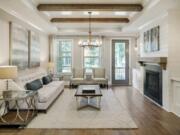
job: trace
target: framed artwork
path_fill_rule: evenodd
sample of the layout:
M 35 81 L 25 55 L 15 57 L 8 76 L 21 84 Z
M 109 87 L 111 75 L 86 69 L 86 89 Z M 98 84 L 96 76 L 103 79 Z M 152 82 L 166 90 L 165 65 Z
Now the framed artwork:
M 158 26 L 156 27 L 155 27 L 145 32 L 144 33 L 144 51 L 147 52 L 152 52 L 159 51 L 160 49 L 160 27 Z
M 144 42 L 144 50 L 146 53 L 148 49 L 147 46 L 147 40 L 148 42 L 147 36 L 147 32 L 144 32 L 144 38 L 143 36 Z
M 160 48 L 160 43 L 159 32 L 160 34 L 159 29 L 160 31 L 159 27 L 159 26 L 152 29 L 151 30 L 151 39 L 152 47 L 152 51 L 158 51 Z
M 18 67 L 19 70 L 23 70 L 27 68 L 28 68 L 28 30 L 22 26 L 14 23 L 10 22 L 10 28 L 9 26 L 10 30 L 10 34 L 9 32 L 10 38 L 9 37 L 10 41 L 10 51 L 9 55 L 10 53 L 10 58 L 9 63 L 10 65 L 14 65 Z
M 31 31 L 29 31 L 29 66 L 30 68 L 39 67 L 40 65 L 40 41 L 39 34 L 35 32 Z

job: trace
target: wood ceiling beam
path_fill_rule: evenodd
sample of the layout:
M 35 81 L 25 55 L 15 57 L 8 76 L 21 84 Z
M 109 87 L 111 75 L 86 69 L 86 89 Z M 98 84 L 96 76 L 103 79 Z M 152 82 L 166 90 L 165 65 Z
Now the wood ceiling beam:
M 141 4 L 39 4 L 37 7 L 38 10 L 41 11 L 134 11 L 138 12 L 142 11 L 143 7 Z
M 87 23 L 89 22 L 89 18 L 52 18 L 51 21 L 53 23 Z M 128 23 L 129 21 L 129 19 L 127 18 L 91 18 L 91 22 L 98 23 Z

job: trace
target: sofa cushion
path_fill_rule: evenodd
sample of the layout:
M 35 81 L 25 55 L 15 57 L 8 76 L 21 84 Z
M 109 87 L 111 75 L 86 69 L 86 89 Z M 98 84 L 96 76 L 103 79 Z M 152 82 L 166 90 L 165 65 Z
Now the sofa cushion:
M 47 85 L 45 86 L 48 87 L 57 87 L 64 86 L 64 81 L 53 81 Z
M 81 69 L 75 68 L 77 69 L 73 69 L 73 78 L 84 78 L 84 69 L 79 68 Z
M 44 87 L 38 90 L 38 99 L 40 103 L 44 103 L 49 101 L 54 95 L 55 92 L 56 94 L 56 91 L 62 91 L 64 88 L 64 82 L 62 81 L 54 81 L 48 84 L 49 85 L 44 85 Z
M 108 84 L 108 79 L 104 78 L 93 78 L 93 81 L 100 84 Z
M 103 68 L 94 68 L 93 71 L 93 77 L 96 78 L 105 78 L 105 69 Z
M 40 79 L 37 79 L 33 81 L 26 84 L 26 89 L 29 90 L 37 90 L 43 87 L 42 83 Z
M 55 92 L 56 88 L 54 87 L 51 88 L 51 89 L 48 87 L 44 86 L 44 87 L 38 90 L 38 102 L 43 103 L 48 102 L 48 100 L 52 97 Z
M 107 81 L 107 79 L 105 78 L 93 78 L 93 80 L 98 81 Z
M 75 81 L 83 81 L 85 79 L 83 78 L 73 78 L 70 80 Z
M 49 75 L 45 76 L 42 78 L 42 80 L 43 84 L 46 85 L 50 83 L 51 81 L 52 83 L 52 77 Z

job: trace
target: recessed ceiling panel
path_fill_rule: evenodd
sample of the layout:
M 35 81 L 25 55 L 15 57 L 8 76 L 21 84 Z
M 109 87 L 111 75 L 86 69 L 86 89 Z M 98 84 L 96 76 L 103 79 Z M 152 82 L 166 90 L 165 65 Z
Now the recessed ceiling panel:
M 113 4 L 115 3 L 116 5 L 116 3 L 120 4 L 124 3 L 129 4 L 143 4 L 144 1 L 148 1 L 146 0 L 33 0 L 36 4 L 49 3 L 47 4 L 56 3 L 54 4 L 60 3 L 58 4 L 62 3 L 66 3 L 69 4 L 67 3 L 74 4 L 84 4 L 82 3 L 86 4 L 93 3 L 98 3 L 96 4 L 100 3 L 103 4 L 101 3 L 106 4 L 111 4 L 109 3 Z
M 67 12 L 63 11 L 49 11 L 51 12 L 44 11 L 43 13 L 51 19 L 52 18 L 65 18 L 63 17 L 70 18 L 88 18 L 88 15 L 84 13 L 88 11 L 65 11 Z M 95 11 L 96 14 L 92 15 L 92 17 L 105 18 L 105 17 L 108 18 L 113 18 L 128 17 L 128 18 L 130 17 L 132 13 L 138 13 L 136 12 L 120 12 L 104 11 Z

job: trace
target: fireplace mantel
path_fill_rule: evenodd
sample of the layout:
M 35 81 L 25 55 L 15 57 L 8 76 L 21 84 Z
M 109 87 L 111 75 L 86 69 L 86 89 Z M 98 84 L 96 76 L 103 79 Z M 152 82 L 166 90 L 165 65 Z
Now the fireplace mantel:
M 140 57 L 138 61 L 141 65 L 141 66 L 145 66 L 144 65 L 149 63 L 156 64 L 160 65 L 162 69 L 166 70 L 167 62 L 167 57 Z

